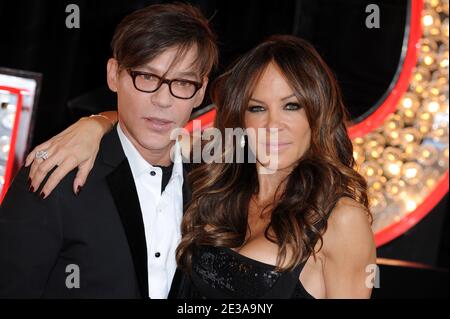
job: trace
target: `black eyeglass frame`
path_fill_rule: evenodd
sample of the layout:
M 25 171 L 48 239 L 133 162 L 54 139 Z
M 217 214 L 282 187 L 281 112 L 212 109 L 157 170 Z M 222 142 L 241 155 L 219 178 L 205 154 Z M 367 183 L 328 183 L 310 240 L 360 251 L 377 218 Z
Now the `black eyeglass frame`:
M 167 84 L 169 86 L 169 90 L 172 96 L 176 98 L 187 100 L 193 98 L 203 85 L 203 84 L 195 81 L 184 79 L 174 78 L 176 79 L 166 79 L 155 74 L 148 72 L 138 71 L 130 69 L 127 69 L 127 71 L 130 75 L 132 79 L 135 89 L 142 92 L 147 93 L 152 93 L 157 91 L 163 84 Z M 176 81 L 186 82 L 194 85 L 195 89 L 194 93 L 189 97 L 181 97 L 173 93 L 172 87 L 172 83 Z M 136 77 L 140 75 L 146 75 L 153 76 L 159 79 L 159 83 L 157 87 L 153 90 L 143 90 L 139 88 L 136 84 Z

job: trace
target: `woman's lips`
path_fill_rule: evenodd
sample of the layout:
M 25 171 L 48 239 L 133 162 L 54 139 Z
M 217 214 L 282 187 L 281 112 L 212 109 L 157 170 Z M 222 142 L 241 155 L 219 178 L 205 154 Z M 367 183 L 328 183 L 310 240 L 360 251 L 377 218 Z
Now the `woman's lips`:
M 155 131 L 161 132 L 165 132 L 172 128 L 173 121 L 171 121 L 159 118 L 153 117 L 146 117 L 144 119 L 146 123 L 149 128 Z
M 292 143 L 265 143 L 267 144 L 260 143 L 260 146 L 265 147 L 266 150 L 273 151 L 280 151 L 285 149 L 289 147 Z

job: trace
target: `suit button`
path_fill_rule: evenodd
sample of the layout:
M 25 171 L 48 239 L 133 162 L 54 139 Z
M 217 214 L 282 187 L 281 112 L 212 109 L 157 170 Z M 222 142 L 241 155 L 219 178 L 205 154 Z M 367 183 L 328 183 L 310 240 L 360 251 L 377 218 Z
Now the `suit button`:
M 160 253 L 158 252 L 156 252 L 155 255 L 156 258 L 159 258 L 160 257 Z
M 151 176 L 155 176 L 156 174 L 156 172 L 155 171 L 151 171 L 150 174 Z

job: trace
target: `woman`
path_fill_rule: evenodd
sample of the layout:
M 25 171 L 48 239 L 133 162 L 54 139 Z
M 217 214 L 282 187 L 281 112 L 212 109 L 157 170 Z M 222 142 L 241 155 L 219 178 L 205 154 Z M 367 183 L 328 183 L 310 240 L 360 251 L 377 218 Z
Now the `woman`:
M 371 216 L 368 206 L 365 181 L 354 169 L 352 145 L 345 128 L 346 114 L 337 83 L 329 69 L 312 46 L 305 41 L 291 36 L 274 36 L 246 54 L 213 84 L 212 98 L 217 107 L 215 126 L 225 137 L 225 128 L 242 128 L 256 133 L 230 147 L 235 154 L 241 147 L 256 156 L 256 162 L 202 164 L 191 172 L 193 196 L 182 223 L 183 237 L 177 251 L 177 260 L 180 267 L 189 274 L 190 282 L 178 297 L 235 298 L 369 298 L 371 294 L 368 266 L 375 264 L 375 248 L 370 225 Z M 98 148 L 98 140 L 92 143 L 92 136 L 98 136 L 108 125 L 103 118 L 97 117 L 93 119 L 80 121 L 54 139 L 39 146 L 29 155 L 28 165 L 32 160 L 37 149 L 50 149 L 66 169 L 72 169 L 79 165 L 85 168 L 75 183 L 83 183 Z M 267 147 L 271 154 L 269 160 L 276 157 L 276 166 L 267 174 L 268 162 L 260 156 Z M 30 174 L 30 178 L 52 168 L 35 165 Z M 277 129 L 278 139 L 274 140 L 270 129 Z M 53 187 L 62 176 L 58 174 L 51 182 Z M 79 159 L 72 155 L 76 153 L 90 154 Z

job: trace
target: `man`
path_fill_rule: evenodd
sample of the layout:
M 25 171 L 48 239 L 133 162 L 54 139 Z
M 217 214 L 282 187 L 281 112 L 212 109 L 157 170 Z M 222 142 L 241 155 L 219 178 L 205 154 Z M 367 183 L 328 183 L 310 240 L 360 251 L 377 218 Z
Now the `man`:
M 207 84 L 209 72 L 217 60 L 217 47 L 207 21 L 196 8 L 183 4 L 153 5 L 137 11 L 124 18 L 117 28 L 112 41 L 113 57 L 107 62 L 107 80 L 109 88 L 118 94 L 118 125 L 103 140 L 88 183 L 77 196 L 72 193 L 71 184 L 76 172 L 72 171 L 45 200 L 29 191 L 27 184 L 28 169 L 23 167 L 9 189 L 0 210 L 0 297 L 93 298 L 166 298 L 172 285 L 176 290 L 177 281 L 172 282 L 176 269 L 175 250 L 181 237 L 180 228 L 184 203 L 188 202 L 190 193 L 181 159 L 180 145 L 169 138 L 171 131 L 186 124 L 193 108 L 202 102 Z

